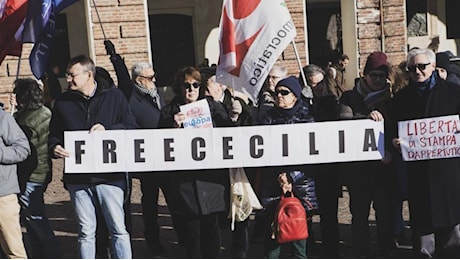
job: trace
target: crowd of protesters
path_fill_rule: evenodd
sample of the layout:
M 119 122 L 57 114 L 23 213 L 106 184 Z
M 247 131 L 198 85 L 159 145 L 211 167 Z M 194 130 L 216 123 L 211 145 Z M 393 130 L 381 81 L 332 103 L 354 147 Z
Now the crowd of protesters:
M 384 137 L 385 151 L 381 160 L 288 166 L 284 165 L 244 169 L 263 208 L 255 212 L 253 234 L 249 232 L 249 217 L 234 223 L 231 250 L 232 258 L 247 258 L 251 238 L 261 238 L 264 248 L 259 257 L 274 258 L 284 257 L 305 258 L 309 256 L 310 238 L 281 244 L 274 239 L 272 227 L 279 198 L 288 193 L 300 199 L 308 217 L 306 221 L 311 227 L 312 215 L 319 215 L 323 258 L 340 258 L 339 243 L 338 202 L 344 186 L 349 194 L 352 219 L 352 257 L 357 258 L 393 258 L 397 245 L 395 239 L 403 233 L 402 202 L 408 199 L 414 257 L 460 258 L 460 158 L 454 158 L 406 162 L 402 161 L 397 126 L 398 121 L 460 114 L 460 84 L 458 67 L 450 62 L 451 52 L 435 53 L 428 49 L 411 49 L 404 63 L 391 65 L 385 53 L 375 52 L 368 56 L 362 73 L 351 90 L 346 87 L 345 70 L 350 58 L 344 54 L 338 55 L 327 68 L 311 64 L 304 67 L 298 77 L 290 76 L 283 64 L 274 64 L 256 101 L 216 80 L 216 68 L 204 65 L 179 68 L 172 83 L 174 98 L 167 104 L 157 88 L 154 67 L 148 62 L 135 63 L 130 72 L 112 42 L 107 39 L 104 43 L 117 77 L 117 87 L 105 68 L 97 67 L 89 57 L 83 55 L 72 58 L 68 64 L 66 74 L 68 89 L 45 106 L 43 91 L 36 81 L 31 79 L 17 79 L 9 103 L 18 110 L 13 117 L 0 109 L 0 242 L 4 257 L 16 258 L 60 258 L 59 246 L 46 216 L 43 196 L 51 177 L 51 158 L 65 158 L 70 156 L 64 145 L 64 131 L 86 130 L 90 132 L 120 129 L 182 128 L 186 117 L 179 106 L 203 100 L 209 105 L 213 127 L 241 127 L 253 125 L 272 125 L 365 119 L 384 122 Z M 222 227 L 230 228 L 230 182 L 228 169 L 208 169 L 167 172 L 125 172 L 80 174 L 64 173 L 64 188 L 68 190 L 78 225 L 78 250 L 80 258 L 131 258 L 131 178 L 139 178 L 141 185 L 144 234 L 147 245 L 155 255 L 161 256 L 166 249 L 162 244 L 158 219 L 158 198 L 160 189 L 164 193 L 178 239 L 188 258 L 221 258 Z M 373 252 L 370 246 L 369 217 L 371 205 L 375 210 L 377 229 L 377 251 Z M 24 224 L 30 239 L 31 248 L 26 250 L 23 244 L 20 223 Z

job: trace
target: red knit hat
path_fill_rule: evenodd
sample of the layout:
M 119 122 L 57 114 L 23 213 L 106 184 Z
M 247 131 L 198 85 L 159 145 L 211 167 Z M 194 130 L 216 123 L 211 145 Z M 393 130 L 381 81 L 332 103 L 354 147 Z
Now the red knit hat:
M 371 71 L 374 70 L 382 70 L 388 73 L 389 65 L 386 54 L 382 52 L 373 52 L 368 56 L 363 73 L 366 75 Z

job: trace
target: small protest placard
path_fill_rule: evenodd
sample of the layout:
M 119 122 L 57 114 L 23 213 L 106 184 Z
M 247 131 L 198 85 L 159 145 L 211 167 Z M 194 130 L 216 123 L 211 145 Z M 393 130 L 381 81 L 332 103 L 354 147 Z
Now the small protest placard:
M 183 123 L 183 128 L 212 128 L 213 126 L 209 105 L 206 99 L 204 99 L 188 104 L 180 106 L 180 111 L 186 115 L 186 119 Z
M 402 156 L 404 161 L 411 161 L 446 158 L 460 157 L 460 123 L 458 115 L 454 115 L 450 116 L 447 116 L 404 121 L 398 122 L 398 132 L 401 139 L 401 148 Z

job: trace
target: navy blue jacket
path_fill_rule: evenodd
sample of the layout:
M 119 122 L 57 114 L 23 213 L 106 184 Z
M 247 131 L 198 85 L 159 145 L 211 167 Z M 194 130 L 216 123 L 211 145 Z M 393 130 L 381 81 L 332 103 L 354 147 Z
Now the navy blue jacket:
M 293 165 L 291 166 L 280 166 L 266 167 L 261 169 L 261 186 L 260 199 L 263 207 L 270 212 L 270 211 L 274 211 L 282 193 L 282 192 L 277 179 L 279 174 L 283 172 L 287 173 L 289 179 L 292 184 L 295 197 L 299 198 L 306 210 L 311 211 L 318 209 L 314 176 L 311 171 L 312 167 L 305 165 Z M 304 100 L 299 99 L 298 103 L 290 111 L 284 110 L 275 106 L 267 112 L 260 124 L 267 125 L 291 124 L 298 123 L 307 123 L 314 122 L 313 116 L 311 114 L 309 106 Z
M 128 70 L 122 58 L 117 54 L 113 54 L 110 58 L 116 72 L 118 83 L 118 87 L 123 93 L 127 99 L 137 123 L 139 129 L 154 129 L 158 128 L 158 124 L 160 119 L 161 113 L 161 109 L 157 107 L 156 103 L 155 103 L 150 95 L 143 93 L 137 89 L 134 82 L 131 79 L 129 75 Z M 161 107 L 164 107 L 164 100 L 160 95 L 160 103 Z

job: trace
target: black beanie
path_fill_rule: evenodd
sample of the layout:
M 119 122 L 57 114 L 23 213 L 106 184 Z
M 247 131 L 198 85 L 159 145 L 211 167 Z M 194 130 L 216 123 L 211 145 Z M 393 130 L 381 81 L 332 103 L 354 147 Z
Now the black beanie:
M 281 80 L 277 83 L 276 87 L 283 86 L 284 86 L 290 89 L 298 99 L 301 97 L 302 86 L 300 84 L 298 80 L 295 76 L 291 76 Z
M 450 70 L 449 62 L 449 58 L 448 54 L 444 52 L 439 52 L 441 53 L 436 53 L 436 67 L 442 68 L 448 70 Z

